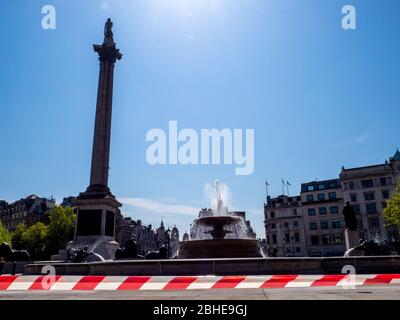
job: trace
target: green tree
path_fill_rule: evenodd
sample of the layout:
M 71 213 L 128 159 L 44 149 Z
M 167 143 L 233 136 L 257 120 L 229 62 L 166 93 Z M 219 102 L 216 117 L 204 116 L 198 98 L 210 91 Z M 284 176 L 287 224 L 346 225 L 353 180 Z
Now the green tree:
M 12 247 L 17 250 L 20 250 L 25 249 L 25 244 L 22 239 L 23 234 L 27 229 L 26 225 L 24 224 L 21 224 L 17 225 L 16 229 L 13 233 L 11 243 L 12 241 Z
M 46 247 L 48 230 L 48 228 L 44 223 L 38 222 L 25 230 L 22 235 L 22 242 L 25 247 L 31 255 L 33 260 L 39 260 L 48 258 L 45 251 Z
M 48 255 L 57 254 L 59 249 L 64 249 L 69 241 L 73 239 L 75 229 L 76 215 L 74 209 L 67 207 L 56 206 L 50 211 L 49 216 L 50 224 L 49 222 L 48 229 L 47 242 L 46 251 Z
M 4 227 L 1 221 L 0 222 L 0 243 L 5 242 L 11 244 L 11 236 L 12 236 L 10 232 Z
M 383 216 L 385 221 L 386 226 L 399 226 L 400 228 L 400 181 L 396 184 L 396 189 L 389 200 L 386 207 L 383 212 Z

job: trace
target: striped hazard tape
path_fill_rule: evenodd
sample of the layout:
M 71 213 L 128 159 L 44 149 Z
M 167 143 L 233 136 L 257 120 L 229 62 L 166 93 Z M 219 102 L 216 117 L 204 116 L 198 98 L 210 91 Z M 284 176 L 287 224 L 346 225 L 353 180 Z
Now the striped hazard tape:
M 378 285 L 400 285 L 400 274 L 391 274 L 357 275 L 351 276 L 342 274 L 340 275 L 284 275 L 250 276 L 0 276 L 0 291 L 43 290 L 61 291 L 80 290 L 86 291 L 111 290 L 186 290 L 209 289 L 262 289 L 285 288 L 330 287 L 340 287 Z

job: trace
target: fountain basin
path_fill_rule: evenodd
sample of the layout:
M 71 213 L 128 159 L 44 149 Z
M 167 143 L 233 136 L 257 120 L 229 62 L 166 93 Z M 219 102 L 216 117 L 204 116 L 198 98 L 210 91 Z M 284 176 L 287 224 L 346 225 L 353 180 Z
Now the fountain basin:
M 239 258 L 262 257 L 260 246 L 258 240 L 254 239 L 208 239 L 206 240 L 189 240 L 180 242 L 180 246 L 178 254 L 178 259 L 188 259 L 211 258 Z

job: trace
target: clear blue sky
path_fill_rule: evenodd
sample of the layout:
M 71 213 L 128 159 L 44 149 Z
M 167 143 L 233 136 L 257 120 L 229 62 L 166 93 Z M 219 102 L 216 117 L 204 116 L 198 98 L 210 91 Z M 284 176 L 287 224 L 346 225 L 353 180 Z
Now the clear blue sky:
M 182 233 L 188 229 L 197 208 L 210 205 L 204 194 L 204 185 L 218 178 L 228 183 L 231 193 L 231 207 L 248 211 L 248 215 L 259 236 L 263 236 L 262 213 L 265 195 L 264 178 L 269 178 L 271 195 L 280 194 L 282 177 L 292 183 L 291 193 L 299 193 L 300 182 L 337 177 L 342 165 L 348 167 L 380 163 L 394 153 L 399 142 L 400 18 L 400 3 L 396 0 L 329 0 L 138 0 L 132 1 L 110 0 L 101 1 L 55 0 L 37 1 L 16 0 L 3 3 L 0 24 L 1 51 L 0 94 L 0 198 L 10 201 L 35 193 L 41 196 L 54 195 L 58 201 L 85 190 L 88 184 L 99 64 L 91 44 L 101 43 L 104 22 L 109 15 L 114 21 L 114 37 L 124 57 L 116 66 L 111 154 L 110 186 L 114 194 L 124 202 L 123 213 L 157 226 L 162 216 L 167 225 L 177 224 Z M 169 120 L 177 120 L 179 128 L 253 128 L 255 132 L 255 170 L 252 176 L 234 176 L 234 166 L 149 166 L 146 161 L 146 132 L 153 128 L 167 129 Z M 357 8 L 357 31 L 346 31 L 341 28 L 341 7 L 351 3 Z M 48 3 L 57 8 L 57 30 L 44 31 L 41 27 L 41 7 Z

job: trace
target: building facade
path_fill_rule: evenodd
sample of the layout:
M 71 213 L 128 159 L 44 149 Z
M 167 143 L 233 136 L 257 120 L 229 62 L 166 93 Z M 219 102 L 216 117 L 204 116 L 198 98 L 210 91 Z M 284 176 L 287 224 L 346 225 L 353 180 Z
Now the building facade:
M 302 184 L 300 196 L 290 197 L 283 195 L 276 198 L 268 197 L 264 206 L 266 241 L 266 251 L 269 256 L 342 256 L 346 250 L 344 232 L 346 228 L 343 213 L 343 207 L 347 201 L 354 207 L 357 219 L 360 240 L 374 240 L 394 242 L 400 241 L 399 231 L 397 227 L 385 227 L 383 216 L 383 210 L 396 188 L 396 183 L 400 183 L 400 151 L 397 149 L 394 155 L 382 164 L 347 169 L 342 168 L 338 179 L 308 182 Z
M 346 250 L 344 234 L 345 224 L 343 214 L 343 194 L 339 179 L 329 179 L 331 180 L 315 181 L 301 184 L 301 199 L 303 211 L 304 227 L 307 252 L 307 256 L 342 256 Z
M 269 256 L 279 256 L 283 257 L 288 256 L 307 256 L 304 228 L 301 200 L 300 196 L 289 197 L 285 195 L 280 196 L 275 198 L 268 197 L 264 207 L 266 238 L 265 242 L 266 250 L 266 254 Z
M 383 217 L 383 210 L 395 189 L 396 183 L 400 175 L 400 153 L 398 149 L 395 154 L 389 160 L 382 164 L 353 168 L 348 169 L 342 168 L 340 175 L 340 179 L 343 189 L 343 193 L 344 201 L 350 203 L 355 209 L 357 217 L 358 228 L 360 235 L 360 239 L 369 240 L 377 240 L 394 242 L 399 240 L 399 234 L 396 227 L 391 227 L 385 228 Z
M 19 224 L 23 224 L 28 227 L 40 221 L 46 223 L 47 221 L 47 214 L 55 205 L 55 200 L 51 198 L 41 198 L 34 194 L 22 199 L 18 200 L 12 203 L 8 203 L 5 201 L 0 201 L 0 219 L 4 227 L 10 231 L 14 231 Z

